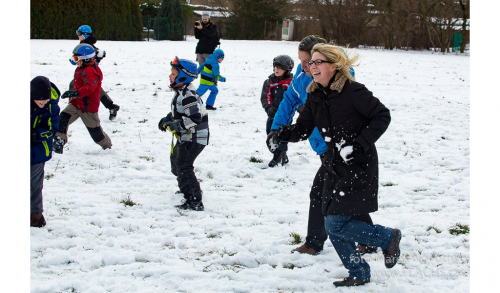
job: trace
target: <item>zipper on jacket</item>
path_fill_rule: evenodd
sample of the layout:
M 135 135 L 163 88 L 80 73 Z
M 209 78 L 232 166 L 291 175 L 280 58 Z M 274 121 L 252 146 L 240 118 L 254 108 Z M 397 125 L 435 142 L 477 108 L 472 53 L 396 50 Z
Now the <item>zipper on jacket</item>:
M 39 116 L 36 116 L 34 121 L 33 128 L 36 128 L 38 117 Z
M 44 146 L 47 158 L 50 154 L 49 149 L 46 141 L 42 141 L 42 143 Z

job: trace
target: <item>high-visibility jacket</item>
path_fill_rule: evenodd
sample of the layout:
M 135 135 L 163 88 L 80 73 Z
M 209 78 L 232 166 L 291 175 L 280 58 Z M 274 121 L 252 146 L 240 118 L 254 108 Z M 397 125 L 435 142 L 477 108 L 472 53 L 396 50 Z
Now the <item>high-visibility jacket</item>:
M 56 86 L 51 82 L 51 100 L 42 108 L 38 107 L 32 99 L 31 101 L 30 110 L 31 122 L 30 127 L 36 131 L 37 135 L 36 141 L 30 143 L 30 164 L 33 165 L 45 162 L 51 159 L 52 155 L 53 138 L 59 129 L 59 117 L 60 109 L 58 105 L 60 94 L 60 92 Z
M 200 84 L 211 86 L 217 83 L 215 82 L 217 81 L 225 81 L 224 77 L 220 75 L 220 71 L 219 63 L 215 56 L 212 54 L 207 58 L 205 62 L 201 64 L 198 68 L 198 72 L 200 75 Z

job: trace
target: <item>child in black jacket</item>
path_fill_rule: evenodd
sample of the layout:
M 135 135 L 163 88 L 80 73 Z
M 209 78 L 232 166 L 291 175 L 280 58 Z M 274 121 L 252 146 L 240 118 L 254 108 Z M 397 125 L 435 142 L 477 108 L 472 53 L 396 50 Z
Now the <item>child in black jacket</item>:
M 273 59 L 273 67 L 274 73 L 270 75 L 268 79 L 264 82 L 261 97 L 261 102 L 264 109 L 268 116 L 266 127 L 266 133 L 269 134 L 273 123 L 274 117 L 279 107 L 279 105 L 283 98 L 284 94 L 293 78 L 293 73 L 291 73 L 294 67 L 294 63 L 291 57 L 287 55 L 279 55 Z M 286 153 L 287 149 L 287 143 L 283 142 L 274 153 L 273 159 L 268 164 L 269 167 L 274 167 L 280 163 L 284 165 L 289 161 Z

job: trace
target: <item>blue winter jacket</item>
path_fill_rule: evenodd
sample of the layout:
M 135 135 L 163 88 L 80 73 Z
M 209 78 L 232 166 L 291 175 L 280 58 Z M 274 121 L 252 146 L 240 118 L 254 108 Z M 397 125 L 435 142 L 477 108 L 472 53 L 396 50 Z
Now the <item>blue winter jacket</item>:
M 56 86 L 51 82 L 52 92 L 50 101 L 42 108 L 38 107 L 33 100 L 30 101 L 31 108 L 30 106 L 31 121 L 30 128 L 36 129 L 37 135 L 37 139 L 35 142 L 31 142 L 30 153 L 30 161 L 31 165 L 39 164 L 50 160 L 52 156 L 53 138 L 59 129 L 59 117 L 60 109 L 58 105 L 60 94 L 60 92 Z
M 211 54 L 206 60 L 206 61 L 199 66 L 197 70 L 200 75 L 200 84 L 211 86 L 215 83 L 220 80 L 220 81 L 225 82 L 226 79 L 222 76 L 220 74 L 219 64 L 218 60 L 214 54 Z
M 307 97 L 306 89 L 313 79 L 314 78 L 308 76 L 302 71 L 301 64 L 299 64 L 295 75 L 287 90 L 284 94 L 283 100 L 281 102 L 278 110 L 275 116 L 271 129 L 276 130 L 281 126 L 287 125 L 291 124 L 294 115 L 298 107 L 305 104 Z M 323 154 L 327 150 L 327 146 L 323 138 L 317 128 L 315 128 L 309 137 L 309 141 L 314 151 L 319 155 Z

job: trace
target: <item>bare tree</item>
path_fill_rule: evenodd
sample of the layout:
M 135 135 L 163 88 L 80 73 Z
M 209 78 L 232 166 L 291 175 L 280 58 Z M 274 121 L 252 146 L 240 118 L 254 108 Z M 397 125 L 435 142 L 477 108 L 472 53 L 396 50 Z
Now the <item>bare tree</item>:
M 441 53 L 447 52 L 452 40 L 454 28 L 459 20 L 458 15 L 458 11 L 455 0 L 419 0 L 419 12 L 421 17 L 425 20 L 427 27 L 430 41 L 434 48 L 440 48 Z
M 464 53 L 465 49 L 466 42 L 467 22 L 470 18 L 470 1 L 468 0 L 459 0 L 459 2 L 462 14 L 462 41 L 460 49 L 460 53 Z

